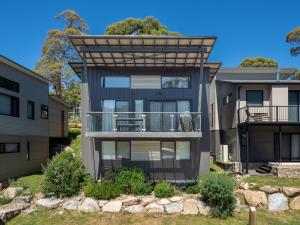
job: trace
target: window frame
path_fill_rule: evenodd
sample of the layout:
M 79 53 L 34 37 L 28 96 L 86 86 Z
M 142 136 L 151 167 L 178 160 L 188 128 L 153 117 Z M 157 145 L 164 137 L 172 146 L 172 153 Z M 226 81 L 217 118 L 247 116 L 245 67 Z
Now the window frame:
M 191 89 L 191 82 L 192 84 L 191 80 L 191 76 L 182 76 L 178 75 L 174 76 L 166 75 L 161 75 L 161 89 Z M 164 87 L 163 84 L 163 78 L 166 77 L 172 77 L 170 78 L 181 77 L 188 78 L 188 87 Z
M 6 78 L 2 76 L 0 76 L 0 87 L 7 90 L 18 93 L 20 92 L 20 85 L 19 83 Z M 4 86 L 3 84 L 4 82 Z M 6 85 L 8 86 L 5 86 Z
M 27 119 L 34 120 L 35 118 L 35 105 L 34 101 L 28 100 L 27 103 Z M 32 110 L 32 117 L 29 116 L 28 112 L 28 108 L 29 104 L 31 104 Z
M 41 104 L 40 111 L 41 115 L 41 119 L 49 119 L 49 109 L 48 105 Z M 46 113 L 47 111 L 47 117 L 44 117 L 43 115 L 43 111 L 46 111 L 42 109 L 44 108 L 42 107 L 46 107 L 47 109 Z
M 131 141 L 127 140 L 116 140 L 115 143 L 115 152 L 116 150 L 115 156 L 116 160 L 131 160 Z M 125 142 L 129 143 L 129 147 L 128 158 L 122 158 L 124 157 L 119 158 L 118 155 L 119 150 L 118 147 L 118 143 L 120 142 Z
M 192 156 L 191 151 L 191 141 L 187 140 L 188 141 L 184 140 L 179 140 L 175 141 L 176 147 L 176 149 L 175 160 L 179 161 L 184 160 L 191 160 Z M 188 142 L 189 144 L 189 158 L 187 159 L 177 159 L 177 150 L 178 148 L 177 147 L 178 143 L 177 142 Z
M 255 107 L 263 107 L 264 105 L 264 90 L 246 90 L 246 106 Z M 261 105 L 252 105 L 250 104 L 249 106 L 248 101 L 248 97 L 249 99 L 248 94 L 249 93 L 253 92 L 251 93 L 256 92 L 260 92 L 261 94 Z
M 18 142 L 4 142 L 6 143 L 1 142 L 0 145 L 0 150 L 2 145 L 3 147 L 4 145 L 4 149 L 3 153 L 1 150 L 0 153 L 1 154 L 9 154 L 16 153 L 20 153 L 20 143 Z M 17 151 L 11 152 L 7 152 L 6 149 L 6 145 L 7 145 L 10 144 L 16 144 L 17 146 Z
M 176 158 L 176 141 L 168 140 L 161 140 L 160 143 L 161 158 L 161 160 L 175 160 Z M 162 151 L 163 143 L 165 142 L 169 142 L 174 144 L 174 154 L 173 158 L 164 158 L 163 155 L 163 149 Z
M 101 82 L 100 80 L 101 86 L 101 88 L 108 89 L 113 89 L 115 88 L 120 89 L 118 88 L 125 89 L 130 89 L 131 87 L 131 76 L 129 75 L 104 75 L 106 76 L 101 76 Z M 106 87 L 105 85 L 105 81 L 106 77 L 111 77 L 115 78 L 119 77 L 124 78 L 128 78 L 128 87 Z
M 16 117 L 20 117 L 20 102 L 19 97 L 9 95 L 1 92 L 0 95 L 2 95 L 6 96 L 10 98 L 10 112 L 9 114 L 3 113 L 0 112 L 0 115 L 9 116 Z M 14 109 L 15 103 L 14 101 L 18 102 L 17 103 L 17 107 L 18 108 Z M 18 113 L 14 113 L 15 110 Z

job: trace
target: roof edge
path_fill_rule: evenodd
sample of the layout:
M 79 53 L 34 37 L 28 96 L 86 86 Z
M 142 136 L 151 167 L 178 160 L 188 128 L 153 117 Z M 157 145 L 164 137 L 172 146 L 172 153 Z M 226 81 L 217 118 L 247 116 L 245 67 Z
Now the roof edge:
M 63 99 L 59 96 L 55 95 L 50 95 L 49 93 L 49 97 L 56 101 L 61 103 L 62 104 L 68 106 L 66 107 L 70 107 L 68 103 Z
M 276 73 L 278 70 L 279 69 L 281 73 L 291 74 L 297 71 L 297 68 L 293 67 L 254 67 L 239 67 L 235 68 L 233 67 L 223 67 L 222 69 L 221 67 L 218 73 L 218 74 L 238 73 L 254 73 L 252 72 L 259 73 Z

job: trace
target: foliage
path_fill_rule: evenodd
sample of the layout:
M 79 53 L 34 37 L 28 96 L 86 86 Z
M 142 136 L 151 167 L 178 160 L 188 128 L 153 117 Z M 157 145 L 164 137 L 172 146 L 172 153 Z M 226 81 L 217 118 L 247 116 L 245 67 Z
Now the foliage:
M 10 202 L 10 199 L 5 197 L 6 196 L 4 196 L 0 194 L 0 206 L 4 205 Z
M 235 207 L 236 200 L 233 193 L 235 185 L 234 180 L 230 177 L 224 174 L 216 173 L 210 173 L 200 177 L 199 184 L 200 192 L 205 200 L 211 207 L 212 215 L 217 218 L 226 218 L 232 215 Z
M 300 70 L 297 70 L 296 72 L 292 74 L 292 78 L 298 80 L 300 80 Z
M 175 192 L 175 187 L 170 184 L 170 183 L 163 181 L 155 185 L 154 189 L 154 193 L 156 197 L 161 198 L 171 197 L 174 196 Z
M 146 179 L 143 171 L 139 169 L 130 169 L 126 168 L 117 172 L 117 173 L 115 177 L 116 186 L 117 184 L 122 192 L 122 193 L 129 194 L 142 195 L 150 193 L 152 191 L 151 186 L 150 184 L 146 183 Z
M 121 192 L 119 186 L 117 185 L 112 181 L 106 181 L 106 180 L 99 183 L 97 183 L 93 182 L 86 185 L 83 189 L 86 197 L 92 197 L 96 199 L 102 199 L 107 200 L 115 198 L 119 196 Z
M 72 141 L 70 146 L 71 150 L 72 148 L 76 156 L 80 157 L 81 153 L 81 135 L 76 135 L 76 138 L 72 140 Z M 73 129 L 75 129 L 74 127 Z
M 286 37 L 286 42 L 292 45 L 294 47 L 291 47 L 290 52 L 290 53 L 292 56 L 296 56 L 300 54 L 300 27 L 297 27 L 292 30 L 293 31 L 288 32 L 287 36 Z
M 68 128 L 68 133 L 73 134 L 71 135 L 76 135 L 76 136 L 80 134 L 81 134 L 81 129 L 79 128 Z
M 280 178 L 273 176 L 248 176 L 250 177 L 245 177 L 244 176 L 243 181 L 249 183 L 254 183 L 259 187 L 267 185 L 274 186 L 288 187 L 291 186 L 296 187 L 300 187 L 300 179 L 294 178 Z
M 179 36 L 180 34 L 176 32 L 171 32 L 169 31 L 167 26 L 161 24 L 159 20 L 153 17 L 146 17 L 142 19 L 136 18 L 128 18 L 122 21 L 117 22 L 106 27 L 106 29 L 105 34 L 110 35 L 172 35 Z
M 37 175 L 33 175 L 21 177 L 16 180 L 11 182 L 10 185 L 10 186 L 15 187 L 23 187 L 24 189 L 28 189 L 33 195 L 42 191 L 42 187 L 43 175 L 41 174 L 35 174 Z
M 196 194 L 200 192 L 200 189 L 198 184 L 196 183 L 191 183 L 193 184 L 189 184 L 185 187 L 184 191 L 188 194 Z
M 79 82 L 78 82 L 74 80 L 70 80 L 70 81 L 68 84 L 67 82 L 64 88 L 63 86 L 63 90 L 62 94 L 63 98 L 67 101 L 70 106 L 73 107 L 80 105 L 81 98 L 80 93 L 80 87 Z
M 275 60 L 262 57 L 255 57 L 253 58 L 247 58 L 242 61 L 239 66 L 240 67 L 278 67 L 278 63 Z
M 78 90 L 76 91 L 72 85 L 74 82 L 74 75 L 68 64 L 68 61 L 73 61 L 78 59 L 80 57 L 78 55 L 72 46 L 68 38 L 68 35 L 80 35 L 89 29 L 85 20 L 81 18 L 79 14 L 72 10 L 65 10 L 54 17 L 64 25 L 64 28 L 61 30 L 57 29 L 53 29 L 48 31 L 46 39 L 43 44 L 41 52 L 41 56 L 40 60 L 36 64 L 35 71 L 40 74 L 48 78 L 53 84 L 56 95 L 62 95 L 64 89 L 72 87 L 70 93 L 66 94 L 67 100 L 71 101 L 70 105 L 74 104 L 73 99 L 78 100 Z M 68 97 L 71 95 L 72 97 Z
M 44 178 L 42 185 L 43 192 L 47 195 L 54 195 L 59 197 L 70 196 L 78 193 L 80 189 L 80 186 L 84 179 L 84 168 L 81 159 L 77 156 L 73 155 L 73 153 L 64 151 L 53 157 L 53 159 L 46 165 L 48 166 L 44 167 L 43 166 Z

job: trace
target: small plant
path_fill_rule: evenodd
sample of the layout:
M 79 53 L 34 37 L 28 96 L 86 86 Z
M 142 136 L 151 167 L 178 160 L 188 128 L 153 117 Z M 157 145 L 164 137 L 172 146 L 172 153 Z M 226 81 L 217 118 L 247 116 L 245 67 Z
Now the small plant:
M 149 194 L 152 190 L 152 186 L 148 183 L 146 183 L 146 179 L 143 171 L 139 169 L 126 169 L 128 168 L 120 170 L 117 174 L 116 173 L 115 180 L 116 184 L 119 186 L 121 191 L 126 194 L 142 195 Z
M 54 195 L 60 197 L 71 196 L 78 193 L 80 189 L 81 184 L 84 180 L 84 170 L 82 162 L 80 158 L 72 153 L 64 151 L 57 155 L 53 157 L 53 159 L 48 163 L 46 167 L 43 167 L 44 179 L 42 183 L 42 189 L 45 194 L 49 196 Z
M 155 196 L 159 198 L 171 197 L 174 196 L 175 192 L 175 187 L 170 184 L 170 183 L 164 181 L 162 182 L 161 182 L 157 184 L 156 185 L 154 189 Z
M 86 197 L 92 197 L 96 199 L 102 199 L 107 200 L 115 198 L 119 196 L 121 192 L 118 186 L 112 181 L 103 181 L 100 183 L 96 183 L 94 182 L 90 183 L 83 188 L 84 192 Z
M 189 184 L 185 187 L 184 191 L 188 194 L 196 194 L 200 193 L 199 185 L 196 183 L 191 183 L 193 184 Z
M 0 195 L 0 206 L 4 205 L 10 202 L 10 199 L 9 199 L 2 195 Z
M 232 215 L 235 207 L 236 200 L 233 193 L 235 185 L 235 183 L 233 179 L 227 175 L 223 174 L 214 173 L 210 173 L 205 175 L 199 179 L 199 185 L 200 191 L 206 203 L 211 206 L 211 212 L 214 217 L 219 218 L 226 218 Z

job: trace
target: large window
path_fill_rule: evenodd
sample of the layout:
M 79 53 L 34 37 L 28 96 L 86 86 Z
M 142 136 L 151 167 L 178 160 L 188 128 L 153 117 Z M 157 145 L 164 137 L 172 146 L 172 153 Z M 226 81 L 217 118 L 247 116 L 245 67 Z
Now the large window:
M 3 94 L 0 93 L 0 115 L 5 115 L 18 117 L 19 115 L 19 99 L 15 97 Z
M 190 151 L 190 142 L 188 141 L 176 141 L 176 160 L 189 160 L 191 158 Z
M 0 143 L 0 153 L 13 153 L 20 152 L 20 143 Z
M 101 146 L 102 154 L 102 159 L 105 160 L 112 160 L 116 159 L 115 142 L 113 141 L 102 141 L 102 148 Z
M 44 105 L 41 105 L 41 118 L 44 119 L 48 119 L 48 106 Z
M 162 76 L 161 81 L 162 79 L 162 88 L 189 88 L 190 86 L 190 77 L 186 76 Z
M 27 104 L 27 117 L 28 119 L 32 119 L 33 120 L 35 115 L 34 112 L 35 111 L 34 102 L 32 101 L 28 101 Z
M 102 159 L 105 160 L 125 159 L 130 159 L 130 142 L 128 141 L 102 141 L 101 147 L 102 151 Z
M 130 142 L 128 141 L 117 141 L 116 144 L 117 150 L 116 148 L 117 152 L 117 159 L 130 159 Z
M 103 76 L 101 80 L 101 86 L 104 88 L 130 88 L 130 80 L 129 76 Z
M 173 141 L 164 141 L 162 142 L 161 143 L 161 149 L 162 155 L 162 159 L 174 159 L 175 157 L 175 142 Z
M 19 92 L 19 85 L 18 83 L 5 78 L 0 76 L 0 87 L 11 91 L 18 92 Z
M 261 90 L 247 90 L 246 93 L 246 102 L 247 106 L 263 106 L 263 91 Z

